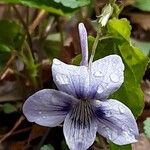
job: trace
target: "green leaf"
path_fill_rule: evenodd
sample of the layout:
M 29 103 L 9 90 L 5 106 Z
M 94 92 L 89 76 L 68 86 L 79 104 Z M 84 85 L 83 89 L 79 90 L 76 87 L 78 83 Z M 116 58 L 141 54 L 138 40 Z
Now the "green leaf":
M 0 71 L 2 68 L 6 63 L 9 59 L 11 55 L 11 49 L 6 45 L 0 43 Z
M 40 150 L 54 150 L 54 147 L 50 144 L 46 145 L 45 145 L 40 148 Z
M 144 11 L 150 11 L 150 0 L 135 0 L 135 3 L 133 5 L 138 8 Z
M 65 6 L 68 7 L 72 8 L 76 8 L 84 6 L 90 4 L 90 0 L 52 0 L 58 3 L 60 3 Z
M 57 41 L 47 40 L 45 42 L 44 40 L 43 46 L 43 50 L 45 50 L 47 54 L 50 59 L 57 58 L 59 57 L 60 47 L 60 42 Z
M 80 63 L 82 59 L 82 55 L 80 54 L 79 54 L 77 56 L 72 59 L 72 64 L 76 65 L 80 65 Z
M 5 103 L 3 106 L 3 109 L 4 113 L 9 114 L 17 111 L 17 108 L 13 105 L 9 103 Z
M 147 118 L 144 122 L 144 131 L 147 137 L 150 138 L 150 118 Z
M 150 52 L 150 42 L 140 41 L 133 39 L 131 39 L 132 44 L 137 47 L 141 50 L 142 50 L 143 54 L 144 53 L 147 57 Z
M 144 73 L 148 60 L 141 51 L 136 48 L 132 46 L 125 40 L 125 42 L 123 42 L 115 39 L 115 38 L 113 39 L 105 39 L 100 42 L 98 44 L 95 56 L 95 60 L 102 58 L 108 55 L 115 54 L 117 54 L 121 56 L 123 60 L 125 67 L 125 72 L 124 76 L 125 76 L 124 82 L 119 90 L 115 92 L 112 96 L 112 98 L 114 98 L 122 102 L 130 108 L 133 113 L 135 117 L 138 117 L 140 114 L 143 108 L 144 102 L 143 98 L 143 94 L 140 87 L 140 83 Z M 89 37 L 89 47 L 91 47 L 94 41 L 94 39 L 93 37 Z
M 10 53 L 11 51 L 12 50 L 8 47 L 6 47 L 8 46 L 0 43 L 0 54 L 5 53 Z
M 9 51 L 8 49 L 15 50 L 13 49 L 17 50 L 20 49 L 21 46 L 23 42 L 24 38 L 23 32 L 22 32 L 21 28 L 16 22 L 12 21 L 5 20 L 1 20 L 0 23 L 0 42 L 3 46 L 3 47 L 6 51 L 6 47 L 8 47 L 7 50 L 8 51 Z
M 10 57 L 11 55 L 12 50 L 19 50 L 24 40 L 24 35 L 22 31 L 20 26 L 15 22 L 6 20 L 1 20 L 0 23 L 0 69 L 4 66 Z
M 1 1 L 6 3 L 17 4 L 21 4 L 29 7 L 41 9 L 45 9 L 44 10 L 57 15 L 65 16 L 66 14 L 74 11 L 74 9 L 71 9 L 62 5 L 62 4 L 57 3 L 51 0 L 0 0 Z
M 129 107 L 136 118 L 140 115 L 143 109 L 144 105 L 143 93 L 140 87 L 140 83 L 144 74 L 148 60 L 137 48 L 132 47 L 129 43 L 122 44 L 124 45 L 119 46 L 119 52 L 117 53 L 120 53 L 122 58 L 125 65 L 125 80 L 121 88 L 115 93 L 114 92 L 113 98 L 117 99 L 121 101 Z
M 112 18 L 109 22 L 107 26 L 107 34 L 112 38 L 108 38 L 100 40 L 97 47 L 95 56 L 95 60 L 99 59 L 112 54 L 117 54 L 121 56 L 125 66 L 124 78 L 124 82 L 119 90 L 114 93 L 111 97 L 120 101 L 130 108 L 132 112 L 136 118 L 140 115 L 143 109 L 144 103 L 143 93 L 140 87 L 140 83 L 144 74 L 148 62 L 148 58 L 138 49 L 132 46 L 130 41 L 130 37 L 131 27 L 129 23 L 126 19 L 118 19 Z M 119 150 L 130 149 L 130 148 L 122 146 L 116 146 L 115 144 L 111 143 L 110 145 L 112 149 L 117 150 Z M 95 38 L 91 37 L 89 37 L 89 48 L 91 49 L 94 42 Z
M 121 146 L 114 144 L 110 142 L 109 145 L 110 145 L 110 149 L 113 150 L 131 150 L 131 145 L 127 145 Z
M 64 139 L 61 143 L 61 149 L 64 150 L 69 150 L 69 149 Z
M 121 37 L 127 40 L 127 42 L 130 38 L 130 33 L 131 27 L 128 21 L 126 21 L 128 20 L 124 18 L 119 20 L 119 19 L 114 18 L 112 19 L 108 22 L 108 27 L 107 25 L 108 31 L 108 33 L 112 34 L 110 35 Z
M 142 111 L 144 104 L 143 98 L 143 94 L 140 87 L 140 83 L 144 74 L 146 67 L 146 66 L 148 62 L 148 58 L 144 56 L 144 54 L 138 49 L 134 47 L 130 44 L 130 37 L 131 27 L 129 23 L 126 19 L 119 19 L 121 20 L 116 19 L 112 19 L 108 24 L 108 30 L 109 34 L 119 36 L 117 37 L 122 37 L 122 39 L 121 41 L 117 40 L 119 41 L 114 40 L 112 43 L 113 43 L 114 52 L 119 54 L 122 58 L 125 65 L 125 80 L 122 86 L 113 96 L 115 98 L 120 100 L 128 106 L 132 111 L 135 117 L 138 117 Z M 115 31 L 115 27 L 116 25 L 117 29 Z

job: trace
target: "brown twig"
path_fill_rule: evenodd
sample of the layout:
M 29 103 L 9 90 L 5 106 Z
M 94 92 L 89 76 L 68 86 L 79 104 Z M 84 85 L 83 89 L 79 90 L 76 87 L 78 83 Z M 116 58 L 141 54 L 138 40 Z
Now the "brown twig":
M 46 11 L 42 10 L 38 13 L 38 14 L 34 21 L 32 23 L 29 27 L 29 33 L 32 34 L 35 29 L 41 22 L 45 17 L 47 15 Z
M 14 54 L 13 52 L 10 58 L 6 64 L 4 68 L 0 74 L 0 80 L 3 80 L 4 76 L 5 77 L 7 70 L 11 69 L 9 67 L 10 64 L 11 66 L 11 63 L 15 60 L 16 56 L 15 52 Z
M 26 127 L 28 128 L 24 128 L 17 131 L 14 131 L 10 136 L 16 135 L 22 133 L 27 132 L 31 130 L 31 127 Z M 4 136 L 5 135 L 0 135 L 0 138 L 3 138 Z
M 22 122 L 25 118 L 23 117 L 25 116 L 21 116 L 17 121 L 11 130 L 0 139 L 0 143 L 1 143 L 9 137 L 14 131 Z
M 49 132 L 50 132 L 52 128 L 48 128 L 44 135 L 43 136 L 41 140 L 37 146 L 37 148 L 35 149 L 40 150 L 41 148 L 41 147 L 49 134 Z
M 43 39 L 46 39 L 48 35 L 51 30 L 55 25 L 54 20 L 55 22 L 55 18 L 53 16 L 49 19 L 47 27 L 45 29 L 41 35 L 42 40 Z

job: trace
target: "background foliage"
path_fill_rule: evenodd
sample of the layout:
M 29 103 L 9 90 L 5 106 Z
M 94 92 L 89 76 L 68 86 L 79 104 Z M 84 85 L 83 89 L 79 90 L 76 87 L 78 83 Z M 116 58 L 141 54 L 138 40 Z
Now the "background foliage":
M 27 122 L 22 115 L 21 110 L 22 104 L 27 97 L 36 91 L 43 88 L 56 88 L 53 82 L 50 70 L 52 60 L 56 57 L 67 63 L 72 63 L 78 65 L 81 59 L 81 54 L 77 26 L 78 22 L 83 22 L 87 28 L 89 36 L 88 39 L 89 52 L 91 52 L 95 38 L 101 27 L 101 30 L 101 35 L 98 42 L 94 59 L 96 60 L 105 56 L 112 54 L 117 54 L 121 56 L 125 65 L 125 81 L 120 89 L 115 93 L 111 97 L 119 100 L 129 107 L 136 118 L 140 116 L 144 109 L 144 96 L 141 87 L 141 81 L 146 78 L 150 78 L 146 76 L 145 71 L 148 63 L 150 39 L 148 35 L 150 28 L 148 18 L 149 18 L 150 4 L 149 0 L 136 0 L 131 2 L 130 0 L 118 1 L 96 0 L 39 0 L 0 0 L 0 98 L 1 108 L 0 116 L 1 118 L 6 117 L 6 123 L 0 125 L 3 131 L 0 131 L 1 141 L 3 141 L 12 134 L 17 127 L 20 126 L 19 130 L 23 136 L 23 140 L 19 141 L 15 139 L 6 140 L 4 147 L 8 146 L 7 142 L 16 143 L 12 146 L 24 147 L 28 143 L 29 148 L 41 148 L 41 150 L 67 149 L 62 133 L 62 129 L 59 127 L 56 129 L 49 129 L 48 133 L 46 128 L 32 125 Z M 102 28 L 99 22 L 101 10 L 109 2 L 113 8 L 113 12 L 105 27 Z M 115 150 L 119 149 L 127 150 L 131 149 L 131 145 L 123 146 L 117 146 L 112 143 L 109 143 L 110 149 Z M 148 128 L 149 130 L 149 121 L 146 120 L 144 129 L 147 136 L 149 137 Z M 93 150 L 102 146 L 98 139 L 93 146 Z M 150 84 L 147 82 L 143 81 L 142 87 L 147 90 Z M 9 117 L 13 120 L 11 125 L 6 125 Z M 27 136 L 22 130 L 26 130 Z M 58 133 L 62 135 L 59 138 Z M 149 101 L 148 97 L 145 101 Z M 54 140 L 58 138 L 58 142 Z

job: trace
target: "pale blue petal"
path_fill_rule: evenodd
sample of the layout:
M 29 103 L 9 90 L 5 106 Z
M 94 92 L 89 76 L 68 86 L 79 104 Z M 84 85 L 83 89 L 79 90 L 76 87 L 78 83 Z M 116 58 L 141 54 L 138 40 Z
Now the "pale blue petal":
M 81 65 L 89 66 L 88 65 L 88 49 L 87 36 L 87 32 L 85 27 L 83 23 L 80 23 L 78 27 L 79 31 L 80 42 L 81 46 L 82 54 L 82 58 Z
M 91 77 L 92 78 L 91 81 L 91 91 L 90 89 L 92 96 L 96 99 L 105 99 L 111 94 L 117 90 L 119 89 L 122 84 L 124 80 L 124 65 L 120 56 L 118 55 L 109 55 L 92 63 L 91 74 L 90 78 Z
M 83 98 L 87 96 L 89 89 L 89 77 L 88 68 L 85 66 L 81 66 L 69 65 L 62 62 L 57 59 L 54 59 L 53 62 L 52 69 L 53 79 L 59 90 L 65 92 L 78 98 Z
M 92 109 L 90 108 L 90 104 L 85 102 L 82 102 L 81 100 L 80 104 L 75 107 L 74 108 L 67 116 L 65 119 L 64 123 L 64 127 L 63 128 L 64 134 L 67 144 L 71 150 L 85 150 L 89 148 L 93 143 L 96 137 L 97 127 L 97 125 L 95 117 L 94 117 Z
M 92 63 L 92 67 L 90 68 L 89 68 L 85 66 L 80 66 L 68 65 L 56 59 L 53 60 L 52 70 L 53 76 L 54 81 L 58 88 L 58 89 L 74 96 L 80 99 L 84 99 L 88 98 L 95 99 L 105 99 L 112 93 L 119 89 L 124 80 L 124 65 L 122 61 L 120 56 L 116 55 L 112 55 L 105 57 L 96 61 Z
M 71 96 L 65 93 L 58 91 L 50 89 L 45 89 L 37 92 L 28 98 L 25 102 L 23 106 L 23 112 L 26 117 L 30 122 L 34 122 L 40 125 L 51 127 L 56 126 L 63 122 L 65 117 L 72 107 L 72 106 L 76 104 L 78 100 Z
M 114 143 L 118 145 L 123 145 L 132 143 L 136 142 L 139 135 L 138 129 L 135 118 L 129 108 L 122 103 L 116 100 L 110 99 L 111 100 L 101 101 L 97 100 L 93 101 L 93 104 L 96 116 L 97 116 L 98 124 L 98 133 L 110 140 Z

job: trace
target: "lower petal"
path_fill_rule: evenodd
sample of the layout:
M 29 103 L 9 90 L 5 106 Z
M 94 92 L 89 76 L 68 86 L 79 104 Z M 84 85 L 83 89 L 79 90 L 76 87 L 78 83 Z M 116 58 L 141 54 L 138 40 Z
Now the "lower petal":
M 97 101 L 96 100 L 93 104 L 95 105 L 95 113 L 97 117 L 98 123 L 98 133 L 110 140 L 114 143 L 119 145 L 123 145 L 132 143 L 136 142 L 139 135 L 138 129 L 135 118 L 129 108 L 127 107 L 122 103 L 116 100 L 111 99 L 103 102 Z
M 71 150 L 85 150 L 89 148 L 93 143 L 96 137 L 97 128 L 97 124 L 92 111 L 89 105 L 88 104 L 84 104 L 84 102 L 82 102 L 71 111 L 70 112 L 66 117 L 64 123 L 64 133 L 66 141 L 68 145 Z
M 23 112 L 26 117 L 30 122 L 34 122 L 40 125 L 51 127 L 56 126 L 63 122 L 65 117 L 72 107 L 73 104 L 77 103 L 77 100 L 73 97 L 65 93 L 58 91 L 50 89 L 45 89 L 40 91 L 39 91 L 34 94 L 28 98 L 25 102 L 23 106 Z

